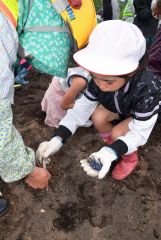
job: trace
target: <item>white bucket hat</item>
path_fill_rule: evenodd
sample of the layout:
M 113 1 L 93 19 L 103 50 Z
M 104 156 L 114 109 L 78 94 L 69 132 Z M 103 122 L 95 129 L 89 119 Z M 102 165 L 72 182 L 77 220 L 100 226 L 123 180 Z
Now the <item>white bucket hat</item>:
M 110 21 L 105 21 L 97 25 L 91 34 L 89 38 L 89 42 L 87 46 L 83 49 L 79 51 L 74 54 L 74 60 L 81 66 L 89 71 L 100 74 L 105 75 L 124 75 L 132 72 L 137 69 L 140 60 L 145 52 L 146 46 L 146 42 L 144 37 L 141 31 L 133 24 L 119 20 L 108 20 Z

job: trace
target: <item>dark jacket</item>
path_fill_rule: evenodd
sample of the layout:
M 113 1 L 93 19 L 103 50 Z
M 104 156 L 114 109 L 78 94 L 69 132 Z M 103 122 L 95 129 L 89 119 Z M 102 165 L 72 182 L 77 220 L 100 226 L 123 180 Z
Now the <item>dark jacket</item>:
M 136 17 L 134 19 L 134 24 L 138 26 L 142 32 L 143 34 L 146 38 L 150 36 L 152 36 L 153 37 L 156 33 L 157 28 L 158 24 L 158 20 L 156 19 L 152 16 L 151 5 L 152 0 L 134 0 L 133 4 L 134 4 L 135 11 Z

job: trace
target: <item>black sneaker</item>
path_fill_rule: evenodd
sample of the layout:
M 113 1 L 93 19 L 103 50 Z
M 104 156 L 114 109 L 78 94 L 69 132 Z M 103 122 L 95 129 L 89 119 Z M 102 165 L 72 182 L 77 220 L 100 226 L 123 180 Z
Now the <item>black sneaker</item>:
M 0 216 L 1 216 L 7 212 L 10 206 L 9 200 L 5 199 L 0 199 Z

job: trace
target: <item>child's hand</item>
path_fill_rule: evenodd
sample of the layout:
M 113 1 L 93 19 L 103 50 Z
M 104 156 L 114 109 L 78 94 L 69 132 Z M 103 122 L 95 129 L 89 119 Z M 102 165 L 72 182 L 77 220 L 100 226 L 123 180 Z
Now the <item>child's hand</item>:
M 36 156 L 40 163 L 41 161 L 41 164 L 44 158 L 48 158 L 51 155 L 55 153 L 61 148 L 63 144 L 62 142 L 62 138 L 57 136 L 51 139 L 51 140 L 47 142 L 47 141 L 41 143 L 38 148 L 36 152 Z
M 92 177 L 97 177 L 100 179 L 104 178 L 108 172 L 111 166 L 111 164 L 115 159 L 116 161 L 117 157 L 114 151 L 109 147 L 102 147 L 101 150 L 90 155 L 89 159 L 85 159 L 80 161 L 81 165 L 81 166 L 83 169 L 87 174 L 88 175 Z

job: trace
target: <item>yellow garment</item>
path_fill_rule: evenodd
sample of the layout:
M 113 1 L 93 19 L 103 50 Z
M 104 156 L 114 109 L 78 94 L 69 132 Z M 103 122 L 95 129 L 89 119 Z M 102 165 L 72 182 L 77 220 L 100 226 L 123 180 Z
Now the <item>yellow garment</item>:
M 92 31 L 96 25 L 97 21 L 96 20 L 96 14 L 95 7 L 93 1 L 94 0 L 82 0 L 82 7 L 81 5 L 80 9 L 76 9 L 72 8 L 69 4 L 67 6 L 66 3 L 68 1 L 64 0 L 51 0 L 52 3 L 55 8 L 60 5 L 60 7 L 59 12 L 64 20 L 68 25 L 71 31 L 73 36 L 76 41 L 78 49 L 82 48 L 86 44 L 87 44 L 89 36 Z M 64 8 L 63 6 L 64 3 Z
M 17 24 L 18 14 L 18 0 L 0 0 L 0 10 L 4 15 L 8 17 L 16 29 Z

